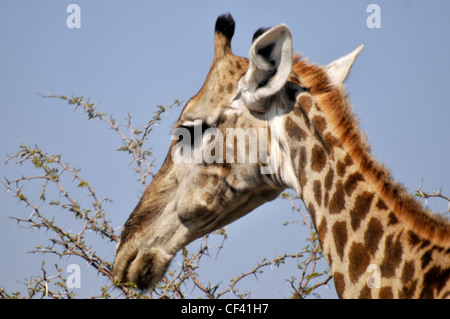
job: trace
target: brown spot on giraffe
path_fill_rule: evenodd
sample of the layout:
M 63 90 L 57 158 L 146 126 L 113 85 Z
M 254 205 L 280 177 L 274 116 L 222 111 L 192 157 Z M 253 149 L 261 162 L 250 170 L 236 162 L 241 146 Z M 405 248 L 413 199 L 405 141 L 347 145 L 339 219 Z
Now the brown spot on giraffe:
M 362 220 L 366 217 L 369 212 L 374 195 L 374 194 L 369 192 L 365 192 L 363 193 L 358 195 L 355 200 L 354 205 L 351 211 L 350 210 L 351 223 L 353 230 L 353 231 L 357 231 L 359 227 Z
M 382 287 L 381 289 L 380 287 L 379 298 L 382 299 L 393 299 L 394 297 L 394 295 L 391 287 Z
M 395 240 L 393 235 L 389 235 L 386 239 L 385 246 L 385 250 L 384 248 L 385 253 L 384 258 L 380 267 L 381 275 L 386 278 L 391 278 L 395 276 L 396 270 L 399 266 L 402 260 L 403 256 L 403 249 L 402 244 L 400 240 L 400 236 Z
M 321 183 L 319 180 L 315 180 L 313 186 L 314 197 L 318 206 L 320 207 L 322 203 L 322 194 Z
M 391 226 L 397 224 L 399 222 L 397 218 L 396 219 L 395 214 L 391 213 L 389 213 L 388 217 L 389 219 L 388 226 Z
M 379 199 L 378 200 L 378 201 L 376 205 L 376 208 L 380 210 L 387 210 L 388 208 L 383 200 Z
M 333 275 L 334 282 L 337 293 L 340 298 L 343 298 L 344 292 L 346 287 L 345 286 L 345 278 L 343 274 L 339 272 L 335 271 Z
M 332 230 L 332 232 L 336 250 L 340 258 L 342 259 L 344 255 L 345 246 L 347 243 L 348 239 L 347 226 L 346 222 L 337 222 L 333 225 Z
M 437 247 L 434 245 L 431 247 L 422 255 L 421 260 L 421 268 L 424 269 L 428 266 L 433 259 L 433 253 L 434 251 L 438 252 L 438 253 L 442 251 L 442 249 L 441 247 Z
M 344 188 L 347 195 L 350 196 L 351 196 L 352 192 L 356 189 L 358 182 L 363 181 L 364 181 L 364 179 L 362 175 L 359 172 L 355 172 L 355 173 L 349 175 L 346 180 L 344 184 Z
M 332 214 L 338 214 L 342 212 L 342 211 L 345 207 L 345 192 L 342 183 L 338 182 L 336 185 L 336 188 L 334 193 L 329 203 L 329 212 Z
M 307 208 L 313 222 L 314 223 L 316 223 L 316 210 L 314 205 L 310 203 L 311 204 L 308 204 Z
M 411 247 L 412 248 L 418 245 L 421 241 L 421 240 L 414 232 L 410 231 L 408 231 L 408 241 Z
M 400 299 L 411 299 L 415 295 L 418 281 L 417 279 L 415 280 L 411 280 L 404 285 L 401 289 L 398 294 Z
M 312 122 L 314 126 L 319 134 L 319 135 L 323 135 L 323 132 L 327 126 L 327 124 L 325 118 L 321 116 L 317 115 L 315 115 L 312 120 Z
M 443 269 L 439 266 L 433 266 L 425 273 L 424 280 L 424 287 L 421 293 L 420 298 L 424 299 L 428 299 L 435 298 L 442 290 L 445 286 L 446 282 L 450 279 L 450 268 Z
M 358 299 L 371 299 L 373 298 L 372 293 L 372 289 L 365 285 L 362 289 L 358 297 Z
M 333 186 L 334 172 L 333 168 L 330 168 L 325 178 L 325 189 L 327 192 L 331 190 L 332 186 Z
M 309 117 L 307 115 L 307 111 L 304 109 L 302 104 L 301 103 L 301 99 L 302 101 L 303 97 L 300 97 L 294 107 L 292 112 L 295 117 L 301 119 L 302 119 L 302 121 L 308 129 L 310 128 L 311 124 Z M 294 94 L 290 93 L 291 96 Z
M 344 162 L 340 161 L 337 162 L 336 170 L 337 174 L 339 177 L 343 177 L 345 174 L 346 166 Z
M 370 263 L 372 258 L 367 249 L 362 243 L 354 242 L 351 246 L 349 253 L 349 258 L 350 262 L 348 266 L 349 276 L 350 280 L 355 284 L 362 274 L 365 273 Z
M 300 148 L 298 160 L 298 172 L 300 183 L 300 187 L 302 191 L 303 189 L 307 183 L 308 179 L 306 175 L 306 171 L 305 169 L 307 164 L 307 160 L 308 160 L 306 148 L 304 146 L 300 147 Z
M 373 256 L 374 256 L 378 248 L 378 246 L 384 232 L 383 227 L 381 223 L 378 219 L 373 217 L 369 222 L 366 231 L 364 235 L 364 243 L 369 253 Z
M 329 193 L 332 188 L 333 184 L 334 175 L 334 171 L 333 168 L 330 167 L 330 168 L 325 178 L 325 182 L 324 185 L 325 187 L 324 204 L 325 207 L 328 207 L 329 201 Z
M 415 269 L 415 265 L 413 261 L 406 261 L 403 267 L 401 278 L 402 282 L 406 285 L 412 281 L 413 278 L 414 280 Z
M 319 225 L 318 230 L 318 237 L 320 242 L 323 243 L 324 243 L 328 230 L 327 225 L 327 221 L 325 217 L 323 217 Z
M 330 153 L 331 158 L 334 159 L 335 148 L 342 148 L 342 146 L 338 139 L 331 133 L 327 133 L 323 138 L 323 140 L 327 147 Z
M 420 250 L 426 248 L 430 245 L 431 245 L 431 241 L 427 240 L 421 240 L 421 244 L 419 248 Z
M 347 167 L 353 164 L 353 162 L 351 158 L 347 155 L 343 160 L 338 160 L 337 162 L 336 169 L 338 176 L 342 177 L 345 175 Z
M 285 129 L 289 137 L 299 142 L 303 139 L 305 139 L 307 135 L 305 131 L 301 128 L 289 117 L 287 117 L 286 120 L 285 125 Z
M 320 146 L 316 144 L 312 149 L 311 156 L 311 169 L 316 172 L 321 172 L 324 167 L 325 167 L 326 161 L 327 160 L 325 151 Z
M 324 207 L 328 207 L 329 203 L 329 193 L 330 192 L 326 191 L 324 197 Z
M 313 103 L 311 98 L 309 96 L 305 95 L 300 95 L 299 100 L 298 98 L 298 103 L 301 107 L 306 113 L 307 114 L 311 110 L 312 104 Z M 302 114 L 296 114 L 299 116 Z M 295 109 L 294 110 L 295 112 Z

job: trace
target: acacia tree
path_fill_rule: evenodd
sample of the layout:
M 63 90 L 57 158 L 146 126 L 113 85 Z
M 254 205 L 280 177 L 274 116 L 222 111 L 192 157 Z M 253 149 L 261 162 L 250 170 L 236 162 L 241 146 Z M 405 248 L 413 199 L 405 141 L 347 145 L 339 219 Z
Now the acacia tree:
M 242 280 L 250 276 L 262 276 L 267 267 L 282 269 L 285 263 L 295 262 L 298 270 L 285 279 L 290 287 L 290 298 L 319 297 L 317 289 L 327 284 L 332 278 L 329 268 L 321 269 L 318 264 L 324 264 L 322 251 L 315 231 L 308 217 L 300 208 L 299 199 L 288 193 L 283 193 L 280 198 L 290 201 L 292 209 L 297 213 L 298 218 L 294 223 L 300 223 L 307 228 L 310 234 L 301 250 L 294 254 L 285 254 L 256 262 L 254 267 L 230 279 L 229 283 L 204 284 L 200 279 L 202 260 L 210 255 L 210 248 L 208 244 L 212 236 L 218 236 L 222 242 L 216 249 L 218 253 L 224 246 L 228 236 L 225 228 L 215 232 L 198 240 L 198 248 L 185 248 L 181 250 L 182 262 L 173 264 L 165 276 L 154 289 L 144 292 L 137 290 L 133 284 L 116 282 L 111 271 L 113 261 L 98 252 L 96 248 L 100 243 L 108 243 L 112 252 L 119 238 L 121 227 L 113 226 L 109 220 L 107 203 L 112 201 L 108 198 L 101 198 L 80 170 L 63 161 L 63 155 L 48 154 L 37 146 L 33 147 L 22 144 L 17 152 L 6 159 L 6 164 L 28 165 L 34 168 L 35 174 L 22 176 L 15 178 L 5 177 L 4 184 L 6 191 L 32 210 L 30 217 L 11 217 L 21 225 L 33 229 L 43 229 L 47 235 L 47 242 L 37 246 L 32 252 L 72 259 L 81 258 L 99 274 L 107 279 L 105 285 L 99 285 L 99 291 L 93 294 L 91 298 L 187 298 L 194 287 L 205 298 L 219 298 L 224 297 L 247 298 L 251 297 L 251 292 L 242 287 Z M 167 106 L 158 106 L 153 118 L 144 126 L 134 128 L 132 115 L 128 114 L 125 124 L 121 124 L 112 117 L 98 110 L 98 106 L 80 96 L 69 97 L 52 93 L 43 97 L 63 100 L 76 109 L 81 109 L 88 119 L 97 119 L 118 134 L 122 144 L 117 150 L 131 155 L 131 168 L 137 175 L 137 179 L 143 190 L 153 177 L 152 167 L 153 157 L 148 141 L 153 128 L 161 119 L 161 115 L 170 108 L 182 104 L 178 100 Z M 50 270 L 43 261 L 39 274 L 32 276 L 24 282 L 25 290 L 12 292 L 5 288 L 0 288 L 0 298 L 73 298 L 78 296 L 71 288 L 61 268 L 56 264 Z M 72 217 L 70 225 L 62 224 L 50 213 L 53 206 Z M 422 198 L 439 197 L 448 201 L 450 210 L 450 200 L 439 192 L 429 193 L 419 190 L 416 194 Z M 40 190 L 30 196 L 25 186 Z M 89 202 L 80 199 L 90 198 Z

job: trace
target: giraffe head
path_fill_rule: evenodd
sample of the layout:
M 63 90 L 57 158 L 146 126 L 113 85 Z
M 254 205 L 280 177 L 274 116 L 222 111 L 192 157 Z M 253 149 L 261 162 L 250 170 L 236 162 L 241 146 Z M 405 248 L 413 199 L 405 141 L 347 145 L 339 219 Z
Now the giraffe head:
M 291 33 L 287 26 L 283 24 L 267 29 L 258 29 L 254 35 L 248 59 L 236 56 L 231 51 L 231 41 L 235 26 L 233 18 L 229 14 L 218 17 L 215 28 L 214 55 L 211 67 L 204 84 L 198 93 L 187 102 L 175 126 L 172 136 L 172 143 L 164 163 L 124 226 L 116 252 L 116 257 L 113 268 L 114 274 L 122 281 L 136 283 L 138 287 L 143 289 L 151 287 L 162 278 L 172 259 L 179 250 L 194 240 L 234 221 L 266 202 L 275 199 L 284 188 L 289 187 L 293 172 L 283 168 L 283 148 L 289 147 L 283 143 L 283 133 L 276 129 L 280 116 L 292 111 L 298 95 L 306 91 L 292 67 L 297 58 L 293 56 Z M 343 81 L 361 47 L 352 54 L 329 65 L 326 69 L 330 79 L 337 84 Z

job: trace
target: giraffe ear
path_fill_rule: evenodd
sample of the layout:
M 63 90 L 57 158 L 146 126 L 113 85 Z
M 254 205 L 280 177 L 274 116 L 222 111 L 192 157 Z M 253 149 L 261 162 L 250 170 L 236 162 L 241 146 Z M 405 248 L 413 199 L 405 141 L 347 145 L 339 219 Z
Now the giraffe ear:
M 334 85 L 340 85 L 344 82 L 356 58 L 365 46 L 361 45 L 351 53 L 329 64 L 326 68 L 326 72 L 328 76 Z
M 250 110 L 261 112 L 266 112 L 268 106 L 265 102 L 266 98 L 275 94 L 285 85 L 291 73 L 293 60 L 292 45 L 292 40 L 290 31 L 286 25 L 282 24 L 267 30 L 261 28 L 255 33 L 249 56 L 249 69 L 240 81 L 239 86 L 241 98 Z

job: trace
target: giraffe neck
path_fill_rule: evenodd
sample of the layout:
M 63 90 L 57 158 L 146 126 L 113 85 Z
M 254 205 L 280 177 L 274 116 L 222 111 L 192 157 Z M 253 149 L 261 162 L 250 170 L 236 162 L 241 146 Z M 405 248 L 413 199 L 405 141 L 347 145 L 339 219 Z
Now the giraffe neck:
M 297 102 L 293 110 L 284 116 L 284 136 L 287 145 L 283 148 L 289 150 L 282 164 L 288 172 L 295 172 L 295 178 L 286 179 L 287 186 L 296 190 L 304 202 L 310 214 L 324 252 L 333 272 L 335 285 L 339 296 L 347 298 L 379 298 L 450 297 L 450 245 L 438 243 L 401 220 L 395 210 L 369 178 L 361 171 L 361 167 L 346 149 L 332 129 L 328 119 L 315 98 L 307 93 L 302 93 L 297 98 Z M 430 221 L 437 222 L 430 217 Z

